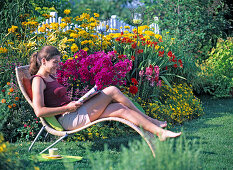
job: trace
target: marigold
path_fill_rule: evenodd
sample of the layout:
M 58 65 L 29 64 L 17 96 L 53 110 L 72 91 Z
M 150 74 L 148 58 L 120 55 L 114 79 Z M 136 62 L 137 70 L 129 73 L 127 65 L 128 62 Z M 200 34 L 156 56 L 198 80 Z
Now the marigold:
M 16 104 L 15 103 L 11 106 L 16 107 Z
M 11 105 L 7 105 L 9 106 L 7 107 L 11 109 L 13 107 Z
M 98 13 L 94 13 L 94 15 L 96 18 L 100 16 L 99 15 Z
M 9 91 L 12 92 L 15 90 L 12 88 L 10 88 Z
M 74 52 L 78 51 L 78 47 L 74 42 L 71 47 L 71 51 Z
M 15 100 L 18 101 L 19 99 L 19 97 L 15 97 Z
M 69 9 L 65 9 L 64 12 L 64 14 L 68 15 L 69 13 L 70 15 L 71 10 Z
M 6 103 L 6 101 L 7 100 L 3 99 L 2 98 L 1 103 Z
M 0 53 L 7 53 L 8 50 L 6 48 L 2 47 L 0 47 Z

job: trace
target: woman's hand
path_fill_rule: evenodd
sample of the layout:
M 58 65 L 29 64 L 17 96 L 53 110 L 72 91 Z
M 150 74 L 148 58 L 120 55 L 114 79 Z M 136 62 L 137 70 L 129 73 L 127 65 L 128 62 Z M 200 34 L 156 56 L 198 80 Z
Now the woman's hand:
M 83 103 L 80 102 L 78 103 L 74 101 L 70 102 L 67 106 L 66 104 L 67 110 L 69 112 L 73 112 L 77 110 Z

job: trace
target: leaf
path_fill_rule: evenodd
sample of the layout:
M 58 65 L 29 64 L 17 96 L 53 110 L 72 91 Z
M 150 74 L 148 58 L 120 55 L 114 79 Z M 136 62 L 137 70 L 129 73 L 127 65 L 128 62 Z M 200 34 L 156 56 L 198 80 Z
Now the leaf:
M 162 76 L 160 76 L 167 85 L 173 90 L 173 89 L 171 85 L 167 80 L 166 77 Z

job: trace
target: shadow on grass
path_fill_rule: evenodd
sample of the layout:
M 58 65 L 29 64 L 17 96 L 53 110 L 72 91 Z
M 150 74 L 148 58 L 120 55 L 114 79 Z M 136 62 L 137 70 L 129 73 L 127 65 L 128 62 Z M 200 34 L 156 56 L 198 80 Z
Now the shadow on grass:
M 130 146 L 128 145 L 130 141 L 136 140 L 140 140 L 141 138 L 141 136 L 137 134 L 132 135 L 128 136 L 119 137 L 115 138 L 105 139 L 101 139 L 97 141 L 96 140 L 90 149 L 90 150 L 94 152 L 99 151 L 104 151 L 104 148 L 106 144 L 110 150 L 121 151 L 122 146 L 126 147 L 127 148 Z

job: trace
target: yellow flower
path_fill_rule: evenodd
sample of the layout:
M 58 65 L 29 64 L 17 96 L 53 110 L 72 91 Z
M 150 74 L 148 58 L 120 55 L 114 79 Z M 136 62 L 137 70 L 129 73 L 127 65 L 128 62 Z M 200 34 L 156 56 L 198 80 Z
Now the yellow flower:
M 57 10 L 53 7 L 48 8 L 53 11 L 55 11 Z
M 81 45 L 84 45 L 90 42 L 87 40 L 85 40 L 81 42 Z
M 76 40 L 74 39 L 68 39 L 67 42 L 74 42 Z
M 94 15 L 97 19 L 99 16 L 99 14 L 98 13 L 94 13 Z
M 78 51 L 78 47 L 74 42 L 71 47 L 71 51 L 74 52 Z
M 86 47 L 81 50 L 87 51 L 90 49 L 87 47 Z
M 64 12 L 64 14 L 68 15 L 71 11 L 70 9 L 65 9 Z
M 96 27 L 97 25 L 97 23 L 95 21 L 94 23 L 90 23 L 91 28 L 92 27 Z
M 59 23 L 51 23 L 50 26 L 50 28 L 55 30 L 58 29 L 59 25 Z
M 160 39 L 162 39 L 162 36 L 158 34 L 155 34 L 155 38 Z
M 40 7 L 36 7 L 35 10 L 37 11 L 42 9 Z
M 124 26 L 125 29 L 130 29 L 130 26 Z
M 18 26 L 11 25 L 13 26 L 7 30 L 9 31 L 7 32 L 11 33 L 15 32 L 18 27 Z
M 72 33 L 71 32 L 70 37 L 74 38 L 78 38 L 79 36 L 79 35 L 75 33 Z
M 68 57 L 68 55 L 63 55 L 63 59 L 67 59 Z
M 67 23 L 61 23 L 60 26 L 60 28 L 64 29 L 67 25 Z

